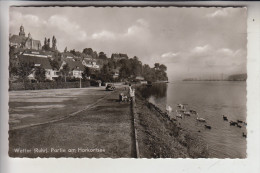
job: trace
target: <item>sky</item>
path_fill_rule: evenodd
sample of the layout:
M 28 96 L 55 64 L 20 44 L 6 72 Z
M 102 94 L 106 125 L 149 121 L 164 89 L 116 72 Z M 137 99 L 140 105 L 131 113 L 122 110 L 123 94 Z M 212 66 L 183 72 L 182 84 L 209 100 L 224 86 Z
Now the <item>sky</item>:
M 10 21 L 9 26 L 10 34 L 18 34 L 20 26 L 24 25 L 26 36 L 29 32 L 33 39 L 40 40 L 43 45 L 44 37 L 51 38 L 55 35 L 57 42 L 58 51 L 64 51 L 66 46 L 69 50 L 75 49 L 81 51 L 85 48 L 91 48 L 97 52 L 104 51 L 109 58 L 112 53 L 126 53 L 130 57 L 136 56 L 144 63 L 148 64 L 152 67 L 156 62 L 165 64 L 167 67 L 167 73 L 170 80 L 175 80 L 194 77 L 209 78 L 224 76 L 240 73 L 246 73 L 247 37 L 247 12 L 246 8 L 224 8 L 172 7 L 152 8 L 154 7 L 138 8 L 101 7 L 97 8 L 93 7 L 10 7 Z

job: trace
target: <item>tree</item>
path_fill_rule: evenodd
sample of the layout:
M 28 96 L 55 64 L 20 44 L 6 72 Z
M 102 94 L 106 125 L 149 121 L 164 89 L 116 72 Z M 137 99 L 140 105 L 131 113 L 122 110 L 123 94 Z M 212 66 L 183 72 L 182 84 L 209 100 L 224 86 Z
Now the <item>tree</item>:
M 61 74 L 65 77 L 65 81 L 66 83 L 66 78 L 69 74 L 70 69 L 68 65 L 69 64 L 65 64 L 61 70 Z
M 98 57 L 98 55 L 96 51 L 94 51 L 92 57 L 92 58 L 97 59 Z
M 55 59 L 53 60 L 49 59 L 50 65 L 51 65 L 53 70 L 59 70 L 59 64 Z
M 107 59 L 107 57 L 105 53 L 104 52 L 100 52 L 98 58 L 103 59 Z
M 46 72 L 44 68 L 40 66 L 35 68 L 35 74 L 34 72 L 35 78 L 38 82 L 42 82 L 45 81 L 46 77 Z
M 27 80 L 29 75 L 32 73 L 32 69 L 34 68 L 34 64 L 32 63 L 20 63 L 20 64 L 17 70 L 17 73 L 20 79 L 22 79 L 22 80 L 24 84 L 25 80 Z
M 112 75 L 113 71 L 113 68 L 110 68 L 108 64 L 104 64 L 106 65 L 103 65 L 102 69 L 101 67 L 99 78 L 104 81 L 109 82 L 113 81 L 113 73 Z
M 10 60 L 9 67 L 9 75 L 10 77 L 15 76 L 17 75 L 18 71 L 17 67 L 13 65 L 13 64 Z
M 83 51 L 84 54 L 92 56 L 93 55 L 93 51 L 92 48 L 85 48 Z
M 139 61 L 138 57 L 134 56 L 134 58 L 132 59 L 130 59 L 131 64 L 132 68 L 132 75 L 137 76 L 141 75 L 142 73 L 142 63 L 143 62 Z
M 131 65 L 127 63 L 125 64 L 120 68 L 119 73 L 119 78 L 124 79 L 129 78 L 131 75 L 131 67 L 128 65 Z
M 160 70 L 165 72 L 167 69 L 167 68 L 164 64 L 160 64 L 159 67 Z
M 159 69 L 160 64 L 159 63 L 155 63 L 154 66 L 155 69 Z
M 47 39 L 45 36 L 44 42 L 44 46 L 43 44 L 42 49 L 46 51 L 50 51 L 51 50 L 50 45 L 50 39 Z
M 91 68 L 87 67 L 85 67 L 83 74 L 84 77 L 90 77 L 91 76 L 92 72 Z

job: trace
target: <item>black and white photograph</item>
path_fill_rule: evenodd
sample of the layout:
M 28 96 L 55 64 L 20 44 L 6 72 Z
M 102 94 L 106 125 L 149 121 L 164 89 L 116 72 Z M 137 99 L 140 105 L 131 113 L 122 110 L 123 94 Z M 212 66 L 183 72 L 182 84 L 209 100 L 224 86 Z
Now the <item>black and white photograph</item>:
M 247 153 L 247 118 L 247 7 L 141 7 L 32 7 L 13 7 L 9 8 L 9 138 L 9 156 L 13 158 L 165 158 L 216 158 L 247 159 Z

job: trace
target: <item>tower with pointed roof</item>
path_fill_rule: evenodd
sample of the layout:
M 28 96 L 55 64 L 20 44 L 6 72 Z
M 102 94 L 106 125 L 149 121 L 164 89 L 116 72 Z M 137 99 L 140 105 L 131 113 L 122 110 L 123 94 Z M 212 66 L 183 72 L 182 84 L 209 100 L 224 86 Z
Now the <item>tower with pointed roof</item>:
M 21 25 L 20 28 L 19 36 L 21 36 L 25 37 L 25 34 L 23 25 Z

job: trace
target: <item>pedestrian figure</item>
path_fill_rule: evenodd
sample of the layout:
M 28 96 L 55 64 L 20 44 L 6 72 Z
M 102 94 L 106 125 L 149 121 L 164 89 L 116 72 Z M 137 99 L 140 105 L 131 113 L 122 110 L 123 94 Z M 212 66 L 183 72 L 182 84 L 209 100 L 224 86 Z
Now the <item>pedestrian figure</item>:
M 134 103 L 135 101 L 135 89 L 132 89 L 132 87 L 130 83 L 129 86 L 129 96 L 132 102 Z

